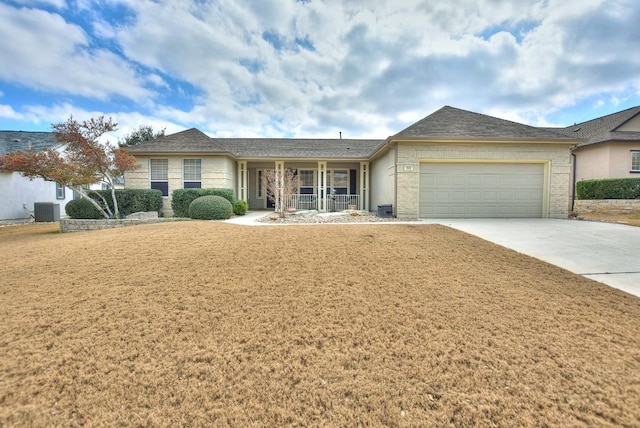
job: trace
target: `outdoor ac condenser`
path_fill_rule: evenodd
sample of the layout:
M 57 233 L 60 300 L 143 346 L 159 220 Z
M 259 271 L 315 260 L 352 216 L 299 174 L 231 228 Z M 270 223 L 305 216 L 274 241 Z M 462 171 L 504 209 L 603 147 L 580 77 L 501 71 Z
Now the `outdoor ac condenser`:
M 52 203 L 44 203 L 34 203 L 34 212 L 35 222 L 55 222 L 60 220 L 60 205 Z

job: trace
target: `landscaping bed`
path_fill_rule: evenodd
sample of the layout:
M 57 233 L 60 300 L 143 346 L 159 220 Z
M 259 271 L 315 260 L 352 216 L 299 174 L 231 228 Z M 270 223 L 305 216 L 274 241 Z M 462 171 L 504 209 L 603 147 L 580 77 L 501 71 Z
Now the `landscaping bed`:
M 296 225 L 285 227 L 249 227 L 210 221 L 191 221 L 152 224 L 74 234 L 58 234 L 58 224 L 34 224 L 0 228 L 0 294 L 0 426 L 443 426 L 638 426 L 640 414 L 640 299 L 633 296 L 455 230 L 437 225 Z

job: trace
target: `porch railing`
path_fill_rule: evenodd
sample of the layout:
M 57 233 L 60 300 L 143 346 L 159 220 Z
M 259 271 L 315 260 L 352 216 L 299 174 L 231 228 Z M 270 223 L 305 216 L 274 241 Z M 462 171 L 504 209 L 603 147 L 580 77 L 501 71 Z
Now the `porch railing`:
M 359 195 L 327 195 L 325 202 L 326 211 L 333 212 L 343 211 L 351 208 L 355 209 L 359 209 Z M 318 209 L 318 196 L 315 194 L 299 194 L 295 195 L 287 195 L 286 200 L 286 208 L 293 208 L 297 210 L 313 210 Z
M 326 204 L 328 212 L 336 212 L 343 211 L 349 209 L 359 209 L 359 195 L 328 195 Z
M 295 195 L 287 195 L 286 200 L 286 208 L 294 208 L 297 210 L 313 210 L 317 209 L 317 194 L 297 194 Z

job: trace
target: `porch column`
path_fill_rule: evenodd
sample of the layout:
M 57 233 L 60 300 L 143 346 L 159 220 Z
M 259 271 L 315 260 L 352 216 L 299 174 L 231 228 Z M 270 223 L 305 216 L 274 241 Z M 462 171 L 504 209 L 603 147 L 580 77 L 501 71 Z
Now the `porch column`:
M 365 161 L 360 163 L 360 188 L 359 209 L 369 211 L 369 161 Z
M 248 201 L 248 176 L 247 161 L 237 161 L 237 198 L 240 200 Z
M 285 174 L 284 161 L 275 161 L 275 170 L 274 168 L 276 184 L 280 198 L 276 197 L 274 203 L 276 212 L 280 210 L 280 204 L 284 204 L 286 200 L 287 195 L 284 195 L 284 180 Z
M 322 212 L 326 212 L 326 194 L 327 184 L 326 182 L 327 164 L 325 161 L 318 161 L 318 183 L 317 187 L 318 191 L 318 211 Z

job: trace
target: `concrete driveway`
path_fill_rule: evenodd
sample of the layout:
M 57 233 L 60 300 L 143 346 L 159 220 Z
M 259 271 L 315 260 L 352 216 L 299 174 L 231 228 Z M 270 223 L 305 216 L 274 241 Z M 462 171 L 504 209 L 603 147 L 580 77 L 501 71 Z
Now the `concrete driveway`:
M 472 234 L 489 241 L 539 259 L 640 297 L 640 228 L 618 224 L 573 220 L 549 219 L 440 219 L 427 221 L 448 226 Z

